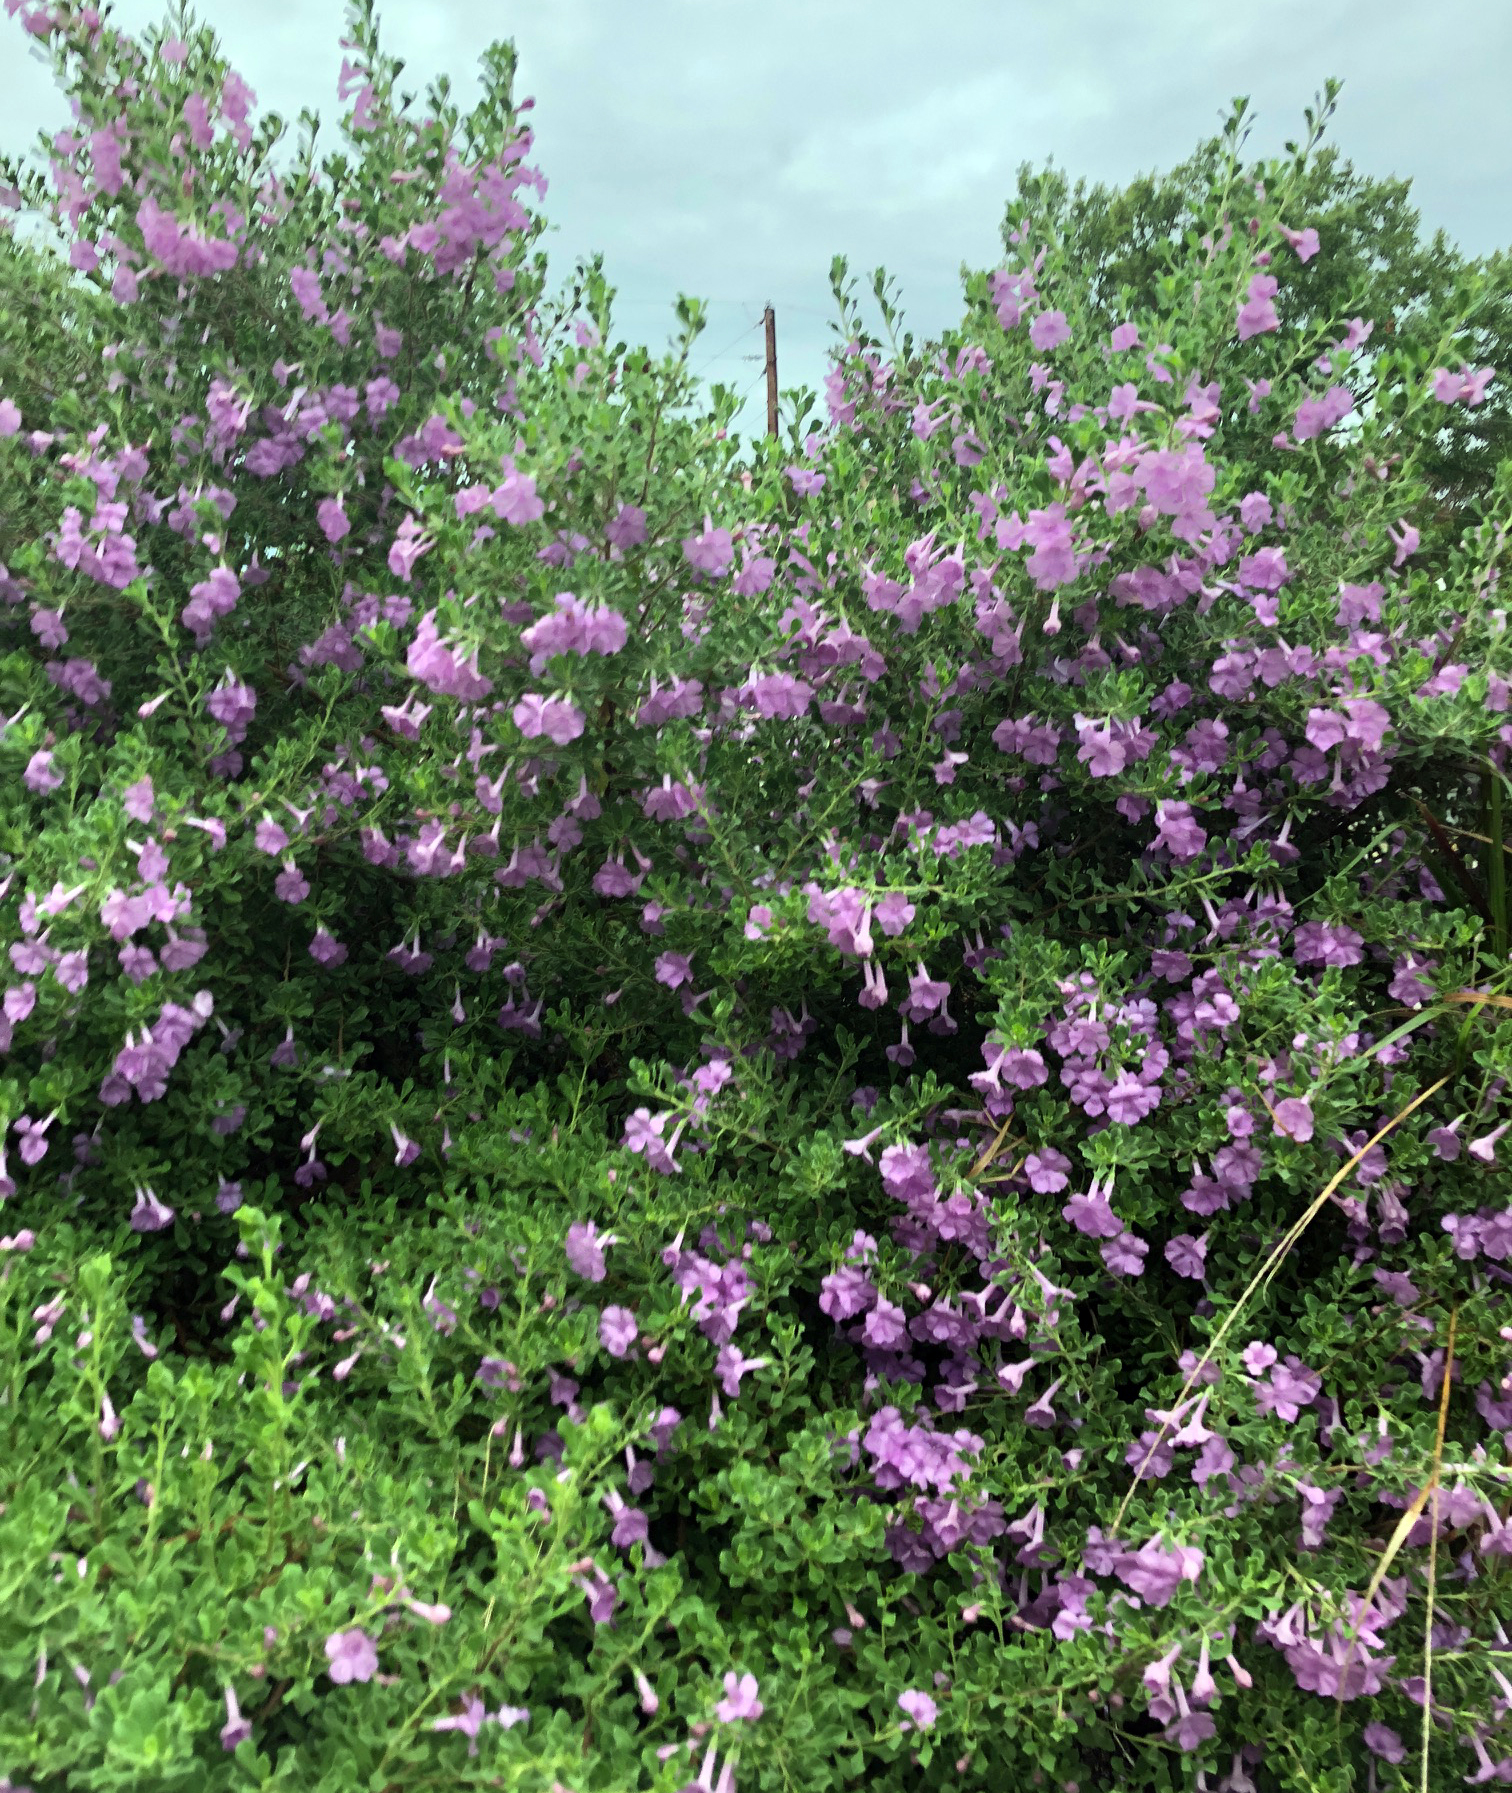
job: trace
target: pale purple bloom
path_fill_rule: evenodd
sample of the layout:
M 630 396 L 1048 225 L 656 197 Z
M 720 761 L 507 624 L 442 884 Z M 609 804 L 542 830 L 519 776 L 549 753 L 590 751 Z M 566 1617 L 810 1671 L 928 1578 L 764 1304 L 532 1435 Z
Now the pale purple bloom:
M 628 1354 L 638 1336 L 638 1327 L 634 1314 L 627 1308 L 618 1305 L 605 1308 L 600 1316 L 599 1335 L 603 1347 L 612 1357 L 623 1358 Z
M 373 1640 L 362 1629 L 351 1629 L 330 1634 L 325 1641 L 325 1650 L 330 1666 L 328 1673 L 332 1682 L 338 1685 L 370 1681 L 378 1667 L 378 1654 Z
M 620 550 L 643 544 L 647 538 L 646 513 L 635 505 L 622 505 L 616 516 L 605 528 L 605 535 L 611 546 Z
M 1309 1103 L 1304 1098 L 1288 1097 L 1277 1103 L 1273 1111 L 1274 1130 L 1279 1136 L 1291 1138 L 1298 1143 L 1305 1143 L 1314 1136 L 1314 1116 Z
M 763 1714 L 764 1707 L 758 1697 L 758 1681 L 753 1673 L 738 1675 L 732 1671 L 723 1676 L 725 1696 L 716 1706 L 716 1715 L 721 1722 L 728 1723 L 740 1720 L 756 1720 Z
M 593 1222 L 576 1222 L 569 1226 L 566 1238 L 565 1252 L 569 1265 L 576 1274 L 592 1283 L 602 1282 L 606 1275 L 605 1252 L 608 1246 L 615 1242 L 612 1235 L 599 1235 Z
M 769 1360 L 765 1358 L 748 1358 L 731 1343 L 727 1343 L 719 1348 L 716 1363 L 716 1374 L 727 1397 L 733 1399 L 738 1396 L 743 1375 L 768 1364 Z
M 705 531 L 700 535 L 686 537 L 682 544 L 687 561 L 698 570 L 714 577 L 722 577 L 729 571 L 734 559 L 732 538 L 729 530 L 714 527 L 710 519 L 705 517 Z
M 1320 397 L 1305 399 L 1299 406 L 1294 420 L 1293 433 L 1297 442 L 1314 439 L 1324 434 L 1354 409 L 1353 395 L 1343 386 L 1333 385 Z
M 915 1726 L 923 1731 L 935 1725 L 938 1713 L 937 1704 L 929 1694 L 921 1690 L 909 1689 L 898 1695 L 897 1704 L 906 1716 L 906 1721 L 900 1725 L 900 1730 L 907 1731 Z
M 250 1738 L 252 1733 L 251 1722 L 242 1716 L 234 1687 L 228 1684 L 225 1689 L 226 1722 L 221 1729 L 219 1735 L 223 1749 L 229 1752 L 234 1751 L 240 1743 Z
M 1426 1136 L 1436 1155 L 1440 1160 L 1452 1162 L 1458 1159 L 1461 1151 L 1461 1142 L 1457 1133 L 1465 1117 L 1462 1115 L 1453 1122 L 1430 1130 Z
M 534 739 L 544 735 L 557 745 L 565 745 L 583 735 L 585 719 L 583 712 L 565 699 L 527 692 L 512 710 L 513 720 L 523 736 Z
M 1432 394 L 1442 404 L 1463 402 L 1472 408 L 1484 401 L 1487 388 L 1494 378 L 1494 370 L 1489 367 L 1473 372 L 1468 365 L 1463 363 L 1458 373 L 1442 368 L 1434 369 L 1432 377 Z
M 1079 1232 L 1087 1236 L 1105 1239 L 1117 1239 L 1123 1232 L 1123 1223 L 1111 1209 L 1108 1194 L 1095 1183 L 1090 1192 L 1074 1194 L 1063 1207 L 1062 1216 Z
M 1104 1097 L 1108 1118 L 1117 1125 L 1135 1125 L 1160 1105 L 1161 1093 L 1158 1086 L 1143 1082 L 1127 1071 L 1122 1071 Z
M 1125 1231 L 1116 1238 L 1110 1240 L 1102 1247 L 1102 1257 L 1107 1268 L 1116 1274 L 1137 1277 L 1143 1274 L 1145 1260 L 1149 1249 L 1148 1244 L 1131 1232 Z
M 336 966 L 345 962 L 348 956 L 348 948 L 334 937 L 324 925 L 320 924 L 308 948 L 309 956 L 324 967 Z
M 1378 1721 L 1372 1721 L 1362 1732 L 1362 1741 L 1372 1754 L 1392 1765 L 1397 1765 L 1404 1761 L 1406 1752 L 1402 1739 L 1392 1728 Z
M 310 894 L 310 885 L 293 858 L 284 858 L 283 868 L 274 880 L 275 893 L 282 901 L 296 906 L 304 901 Z
M 1201 853 L 1207 842 L 1207 835 L 1196 821 L 1190 803 L 1161 800 L 1156 805 L 1157 836 L 1154 844 L 1166 847 L 1178 861 L 1191 859 Z
M 1512 1122 L 1504 1122 L 1487 1134 L 1469 1142 L 1467 1149 L 1469 1156 L 1481 1163 L 1489 1165 L 1496 1162 L 1495 1148 L 1497 1143 L 1508 1130 Z
M 545 515 L 545 502 L 538 496 L 535 477 L 511 469 L 499 487 L 492 493 L 491 504 L 496 514 L 504 521 L 517 525 L 539 520 Z
M 351 526 L 345 512 L 343 500 L 339 496 L 322 500 L 317 507 L 317 521 L 328 542 L 334 545 L 342 540 L 350 531 Z
M 172 1224 L 175 1217 L 175 1209 L 164 1205 L 151 1188 L 138 1188 L 136 1192 L 136 1203 L 130 1215 L 131 1228 L 140 1233 L 160 1231 Z
M 38 749 L 30 758 L 22 774 L 22 780 L 28 790 L 38 794 L 44 794 L 59 788 L 63 782 L 62 775 L 54 769 L 54 755 L 50 750 Z
M 1206 1235 L 1194 1236 L 1182 1234 L 1172 1238 L 1164 1247 L 1165 1259 L 1177 1275 L 1199 1281 L 1203 1280 L 1205 1273 Z
M 1040 1194 L 1056 1193 L 1067 1187 L 1072 1163 L 1065 1155 L 1053 1148 L 1046 1147 L 1028 1156 L 1024 1167 L 1031 1189 Z
M 1246 300 L 1240 304 L 1237 315 L 1238 338 L 1242 343 L 1255 335 L 1279 330 L 1279 319 L 1273 302 L 1280 285 L 1274 276 L 1256 273 L 1250 281 Z
M 1264 1414 L 1273 1413 L 1285 1423 L 1294 1423 L 1300 1415 L 1301 1408 L 1311 1404 L 1321 1392 L 1322 1382 L 1321 1376 L 1307 1368 L 1295 1355 L 1289 1355 L 1283 1364 L 1275 1364 L 1271 1367 L 1269 1381 L 1256 1383 L 1254 1390 L 1257 1409 Z
M 150 777 L 144 776 L 123 790 L 123 808 L 132 819 L 144 825 L 149 825 L 152 819 L 154 800 L 154 787 Z
M 655 962 L 655 980 L 674 990 L 692 981 L 691 959 L 689 955 L 669 951 L 658 956 Z
M 478 1753 L 477 1737 L 483 1723 L 489 1722 L 490 1716 L 486 1711 L 483 1700 L 477 1694 L 469 1694 L 465 1700 L 463 1713 L 432 1720 L 429 1728 L 435 1731 L 458 1731 L 469 1739 L 468 1756 L 472 1757 Z
M 1029 335 L 1031 345 L 1037 352 L 1045 352 L 1061 345 L 1070 339 L 1071 332 L 1063 311 L 1046 311 L 1037 315 L 1030 324 Z
M 1202 1551 L 1194 1546 L 1175 1546 L 1165 1549 L 1158 1535 L 1137 1550 L 1121 1552 L 1113 1563 L 1113 1573 L 1150 1606 L 1163 1607 L 1168 1604 L 1182 1581 L 1197 1582 L 1204 1560 Z

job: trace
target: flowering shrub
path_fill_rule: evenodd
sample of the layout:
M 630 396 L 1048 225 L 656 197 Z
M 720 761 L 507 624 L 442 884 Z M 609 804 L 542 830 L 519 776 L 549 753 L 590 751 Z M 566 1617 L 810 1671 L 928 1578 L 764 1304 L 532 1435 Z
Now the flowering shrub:
M 1104 326 L 1068 248 L 1016 205 L 1005 267 L 969 278 L 962 327 L 924 349 L 868 337 L 842 263 L 827 421 L 740 457 L 730 392 L 703 399 L 685 373 L 698 305 L 665 358 L 615 340 L 600 267 L 549 294 L 529 133 L 500 49 L 468 117 L 439 89 L 416 116 L 361 7 L 344 42 L 342 150 L 275 160 L 279 133 L 203 30 L 131 42 L 96 9 L 8 0 L 75 102 L 45 177 L 13 166 L 0 185 L 57 238 L 0 236 L 0 835 L 3 1422 L 0 1768 L 39 1787 L 904 1788 L 958 1783 L 1251 1789 L 1507 1779 L 1511 1214 L 1499 1145 L 1512 1122 L 1504 804 L 1512 659 L 1498 597 L 1512 474 L 1443 508 L 1429 479 L 1446 415 L 1477 410 L 1496 376 L 1465 353 L 1492 288 L 1467 279 L 1436 339 L 1290 303 L 1289 284 L 1329 243 L 1299 205 L 1319 131 L 1281 163 L 1243 164 L 1235 114 L 1201 223 L 1167 251 L 1158 307 Z

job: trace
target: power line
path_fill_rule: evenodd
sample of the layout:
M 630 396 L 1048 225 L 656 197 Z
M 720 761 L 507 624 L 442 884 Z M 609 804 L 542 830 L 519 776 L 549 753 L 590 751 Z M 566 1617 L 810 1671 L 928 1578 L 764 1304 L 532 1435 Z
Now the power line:
M 612 309 L 639 309 L 654 308 L 660 310 L 673 311 L 674 302 L 651 299 L 623 299 L 616 295 Z M 798 310 L 832 321 L 836 315 L 833 310 L 779 298 L 772 302 L 784 310 Z M 703 304 L 735 305 L 748 310 L 758 309 L 750 300 L 707 298 L 700 299 Z
M 760 327 L 760 320 L 756 320 L 748 325 L 724 348 L 703 360 L 694 372 L 694 377 L 697 377 L 739 345 L 751 332 Z

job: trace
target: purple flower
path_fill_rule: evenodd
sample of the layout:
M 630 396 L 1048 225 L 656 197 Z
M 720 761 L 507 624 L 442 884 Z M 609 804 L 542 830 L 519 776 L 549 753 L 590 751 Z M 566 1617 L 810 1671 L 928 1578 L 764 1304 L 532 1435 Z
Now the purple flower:
M 242 1741 L 249 1739 L 252 1733 L 251 1722 L 242 1716 L 234 1687 L 228 1684 L 225 1689 L 225 1702 L 227 1719 L 219 1734 L 223 1749 L 229 1752 L 234 1751 Z
M 1361 1740 L 1374 1755 L 1392 1765 L 1400 1764 L 1405 1758 L 1406 1751 L 1402 1739 L 1392 1728 L 1377 1720 L 1364 1727 Z
M 1027 1157 L 1024 1168 L 1032 1190 L 1040 1194 L 1056 1193 L 1067 1187 L 1072 1166 L 1070 1160 L 1056 1149 L 1047 1147 Z
M 493 1356 L 485 1356 L 481 1360 L 474 1378 L 484 1386 L 490 1388 L 506 1387 L 517 1393 L 522 1386 L 514 1364 L 509 1360 Z
M 839 1323 L 866 1311 L 877 1301 L 878 1291 L 862 1269 L 849 1265 L 822 1277 L 819 1305 L 824 1315 Z
M 1488 367 L 1474 372 L 1464 363 L 1458 373 L 1442 368 L 1435 369 L 1432 378 L 1432 394 L 1443 405 L 1462 401 L 1472 408 L 1484 401 L 1486 390 L 1494 378 L 1494 370 Z
M 1149 1249 L 1148 1244 L 1131 1232 L 1125 1231 L 1102 1247 L 1102 1258 L 1108 1269 L 1116 1274 L 1137 1277 L 1143 1273 L 1145 1259 Z
M 605 1252 L 609 1245 L 616 1242 L 612 1234 L 599 1235 L 593 1222 L 578 1222 L 570 1225 L 566 1236 L 565 1253 L 570 1267 L 579 1276 L 592 1283 L 602 1282 L 606 1275 Z
M 1037 315 L 1030 324 L 1029 335 L 1031 346 L 1038 352 L 1048 351 L 1070 340 L 1071 332 L 1063 312 L 1057 310 L 1043 312 Z
M 138 1188 L 136 1192 L 136 1203 L 130 1215 L 131 1228 L 140 1233 L 160 1231 L 172 1224 L 175 1217 L 175 1210 L 163 1204 L 150 1188 Z
M 565 699 L 527 692 L 515 705 L 512 712 L 513 719 L 521 734 L 527 738 L 536 738 L 544 735 L 557 745 L 565 745 L 583 735 L 585 719 L 583 712 Z
M 725 1674 L 723 1678 L 725 1697 L 716 1707 L 716 1716 L 723 1723 L 758 1719 L 765 1709 L 758 1697 L 758 1682 L 754 1674 L 748 1673 L 738 1676 L 732 1671 Z
M 1190 803 L 1160 800 L 1156 805 L 1157 833 L 1154 845 L 1166 847 L 1177 861 L 1189 860 L 1201 853 L 1207 842 L 1207 833 L 1196 823 Z
M 1128 1071 L 1121 1071 L 1104 1098 L 1108 1117 L 1113 1123 L 1121 1125 L 1134 1125 L 1151 1113 L 1161 1103 L 1161 1093 L 1158 1086 L 1142 1082 Z
M 1089 1192 L 1074 1194 L 1062 1208 L 1062 1215 L 1078 1232 L 1090 1237 L 1117 1240 L 1123 1232 L 1123 1223 L 1111 1209 L 1108 1193 L 1095 1182 Z
M 674 990 L 692 981 L 693 974 L 690 955 L 668 951 L 658 956 L 655 962 L 655 980 Z
M 324 925 L 320 923 L 308 948 L 309 956 L 319 964 L 325 967 L 337 966 L 345 962 L 348 956 L 348 948 L 334 937 Z
M 317 521 L 328 542 L 334 544 L 340 542 L 350 531 L 351 526 L 345 512 L 343 500 L 339 497 L 323 499 L 317 506 Z
M 1298 442 L 1317 438 L 1355 409 L 1353 395 L 1343 386 L 1333 385 L 1321 397 L 1305 399 L 1298 407 L 1293 428 L 1294 437 Z
M 370 1681 L 378 1667 L 378 1654 L 373 1640 L 362 1629 L 350 1629 L 329 1635 L 325 1641 L 325 1652 L 330 1663 L 329 1678 L 337 1685 Z
M 283 862 L 283 869 L 274 879 L 275 894 L 283 901 L 292 905 L 300 904 L 310 894 L 310 885 L 292 858 L 286 858 Z
M 605 535 L 611 546 L 622 551 L 628 548 L 643 544 L 647 538 L 646 513 L 638 507 L 631 505 L 622 505 L 616 516 L 605 528 Z
M 1164 1548 L 1158 1535 L 1136 1551 L 1124 1551 L 1113 1562 L 1113 1573 L 1150 1606 L 1163 1607 L 1169 1603 L 1182 1580 L 1197 1582 L 1204 1560 L 1202 1550 L 1192 1546 L 1176 1546 Z
M 1489 1165 L 1496 1163 L 1495 1148 L 1497 1143 L 1512 1125 L 1512 1122 L 1504 1122 L 1487 1134 L 1468 1143 L 1467 1151 L 1471 1157 L 1481 1163 Z
M 627 1308 L 618 1305 L 605 1308 L 600 1316 L 599 1337 L 604 1348 L 613 1358 L 622 1359 L 627 1355 L 638 1336 L 638 1327 L 634 1314 Z
M 511 468 L 502 484 L 492 492 L 491 504 L 496 514 L 504 521 L 517 525 L 539 520 L 545 515 L 545 502 L 537 495 L 535 477 Z
M 1020 1089 L 1030 1089 L 1044 1084 L 1048 1079 L 1048 1071 L 1042 1055 L 1038 1050 L 1013 1047 L 1004 1052 L 999 1062 L 999 1069 L 1004 1080 Z
M 1193 1752 L 1216 1735 L 1216 1721 L 1209 1713 L 1189 1709 L 1177 1683 L 1176 1687 L 1179 1718 L 1166 1730 L 1166 1737 L 1184 1752 Z
M 483 1723 L 488 1722 L 491 1716 L 486 1711 L 483 1700 L 476 1694 L 466 1696 L 463 1713 L 431 1720 L 429 1728 L 436 1731 L 458 1731 L 469 1739 L 468 1757 L 478 1754 L 476 1739 Z
M 1432 1146 L 1436 1156 L 1441 1160 L 1453 1162 L 1460 1156 L 1461 1146 L 1457 1130 L 1462 1125 L 1464 1116 L 1460 1116 L 1454 1122 L 1430 1130 L 1426 1137 L 1428 1142 Z
M 1251 279 L 1246 300 L 1239 306 L 1236 322 L 1239 341 L 1243 342 L 1258 334 L 1276 331 L 1279 327 L 1279 319 L 1273 302 L 1280 285 L 1275 277 L 1257 273 Z
M 733 1399 L 739 1394 L 741 1378 L 748 1372 L 766 1366 L 769 1360 L 765 1358 L 747 1358 L 732 1343 L 727 1343 L 719 1348 L 716 1363 L 716 1374 L 727 1397 Z
M 729 571 L 734 558 L 732 537 L 729 530 L 713 527 L 710 519 L 706 517 L 704 533 L 685 538 L 682 544 L 687 561 L 696 569 L 716 578 L 721 577 Z
M 1290 1096 L 1277 1103 L 1272 1111 L 1274 1131 L 1282 1137 L 1288 1137 L 1299 1143 L 1305 1143 L 1314 1136 L 1314 1116 L 1308 1100 Z
M 920 1690 L 909 1689 L 898 1695 L 897 1704 L 907 1717 L 900 1726 L 900 1730 L 907 1731 L 915 1727 L 921 1730 L 929 1729 L 935 1724 L 938 1713 L 937 1704 L 931 1696 Z
M 1294 1423 L 1299 1416 L 1301 1408 L 1311 1404 L 1321 1392 L 1322 1382 L 1321 1376 L 1307 1368 L 1295 1355 L 1289 1355 L 1283 1364 L 1272 1365 L 1268 1382 L 1257 1383 L 1254 1390 L 1257 1409 L 1262 1413 L 1273 1413 L 1285 1423 Z
M 1182 1234 L 1174 1237 L 1165 1245 L 1164 1254 L 1166 1260 L 1177 1275 L 1199 1281 L 1203 1280 L 1205 1273 L 1206 1235 L 1198 1237 Z
M 53 764 L 54 757 L 51 751 L 40 749 L 33 753 L 22 774 L 22 780 L 28 790 L 38 794 L 44 794 L 59 788 L 63 782 L 62 775 L 55 770 Z

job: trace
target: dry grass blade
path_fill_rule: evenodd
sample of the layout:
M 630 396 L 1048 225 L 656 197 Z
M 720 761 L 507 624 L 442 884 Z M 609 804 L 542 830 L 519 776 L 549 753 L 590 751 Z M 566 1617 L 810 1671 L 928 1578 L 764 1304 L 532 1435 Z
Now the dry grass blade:
M 1485 1005 L 1501 1008 L 1512 1009 L 1512 997 L 1496 994 L 1483 994 L 1472 991 L 1461 991 L 1444 995 L 1441 1000 L 1450 1003 Z
M 1448 1398 L 1454 1364 L 1457 1311 L 1455 1307 L 1451 1312 L 1435 1451 L 1430 1477 L 1406 1510 L 1391 1534 L 1364 1596 L 1362 1618 L 1368 1613 L 1398 1553 L 1431 1498 L 1436 1496 L 1439 1483 L 1447 1418 Z M 1353 1637 L 1340 1676 L 1340 1692 L 1336 1700 L 1336 1723 L 1341 1716 L 1344 1687 L 1357 1639 Z M 1430 1544 L 1430 1578 L 1433 1574 L 1436 1559 L 1437 1505 L 1435 1498 L 1433 1534 Z M 1431 1630 L 1432 1588 L 1430 1580 L 1429 1623 Z
M 1457 1307 L 1451 1313 L 1439 1409 L 1433 1468 L 1430 1485 L 1433 1491 L 1428 1584 L 1425 1618 L 1420 1793 L 1429 1793 L 1429 1771 L 1432 1712 L 1432 1630 L 1436 1589 L 1436 1571 L 1438 1528 L 1438 1498 L 1453 1368 L 1457 1314 Z
M 995 1137 L 968 1173 L 968 1178 L 973 1181 L 992 1163 L 1006 1138 L 1012 1123 L 1012 1114 L 1004 1120 Z
M 1450 1080 L 1451 1072 L 1429 1085 L 1386 1122 L 1371 1139 L 1348 1158 L 1278 1244 L 1253 1277 L 1191 1371 L 1170 1411 L 1176 1412 L 1186 1400 L 1212 1356 L 1245 1311 L 1252 1296 L 1270 1281 L 1286 1255 L 1344 1180 L 1369 1151 Z M 1112 1535 L 1117 1536 L 1134 1494 L 1170 1423 L 1163 1420 L 1120 1506 L 1112 1528 Z

